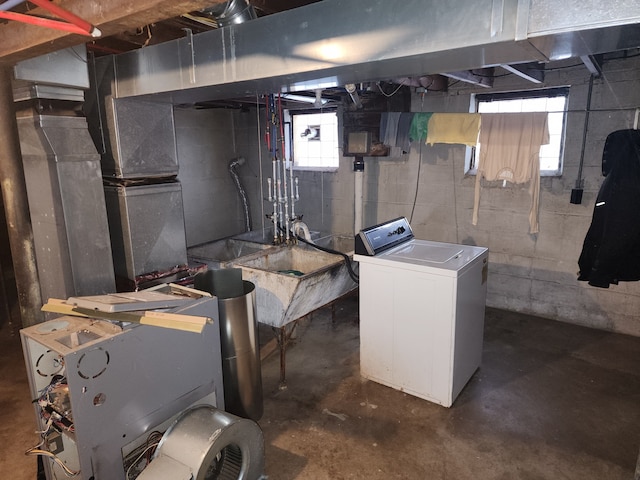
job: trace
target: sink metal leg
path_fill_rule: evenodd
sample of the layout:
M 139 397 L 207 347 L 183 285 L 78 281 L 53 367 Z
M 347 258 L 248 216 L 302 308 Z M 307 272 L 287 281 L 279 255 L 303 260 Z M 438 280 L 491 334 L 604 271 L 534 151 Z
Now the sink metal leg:
M 286 349 L 290 341 L 292 335 L 298 323 L 298 319 L 287 325 L 277 328 L 273 327 L 274 332 L 280 352 L 280 376 L 279 389 L 284 391 L 287 387 L 286 380 Z

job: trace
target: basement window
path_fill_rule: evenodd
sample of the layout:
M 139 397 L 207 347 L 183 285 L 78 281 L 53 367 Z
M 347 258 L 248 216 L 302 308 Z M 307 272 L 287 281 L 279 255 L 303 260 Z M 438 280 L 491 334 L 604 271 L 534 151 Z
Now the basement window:
M 543 112 L 548 112 L 548 123 L 550 143 L 541 147 L 540 152 L 540 176 L 560 176 L 562 172 L 562 162 L 566 120 L 566 113 L 569 88 L 565 87 L 531 91 L 489 94 L 476 94 L 474 100 L 476 112 L 481 113 Z M 480 144 L 475 147 L 468 149 L 465 164 L 465 172 L 472 174 L 476 174 L 476 159 L 479 158 Z
M 336 112 L 310 113 L 299 113 L 290 111 L 292 122 L 292 140 L 294 168 L 313 170 L 333 170 L 338 168 L 339 162 L 338 122 Z

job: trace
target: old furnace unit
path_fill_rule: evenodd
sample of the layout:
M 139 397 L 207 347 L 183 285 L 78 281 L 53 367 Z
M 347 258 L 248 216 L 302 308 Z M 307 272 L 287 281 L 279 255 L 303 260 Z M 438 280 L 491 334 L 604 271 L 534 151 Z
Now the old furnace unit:
M 204 404 L 223 409 L 224 403 L 217 298 L 211 297 L 196 299 L 178 297 L 177 304 L 169 311 L 180 314 L 207 317 L 214 321 L 205 325 L 201 333 L 130 323 L 113 323 L 97 319 L 65 316 L 23 329 L 21 333 L 30 386 L 40 430 L 44 431 L 42 449 L 53 453 L 71 472 L 80 472 L 73 478 L 117 480 L 134 479 L 132 463 L 144 449 L 151 435 L 164 432 L 182 411 L 194 405 Z M 66 478 L 62 465 L 48 457 L 44 461 L 47 480 Z

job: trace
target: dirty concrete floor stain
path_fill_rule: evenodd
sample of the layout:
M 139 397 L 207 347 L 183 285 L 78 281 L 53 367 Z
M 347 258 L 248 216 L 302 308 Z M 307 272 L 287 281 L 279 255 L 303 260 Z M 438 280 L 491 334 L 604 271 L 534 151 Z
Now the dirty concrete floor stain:
M 420 480 L 513 479 L 627 480 L 633 477 L 640 441 L 640 339 L 487 308 L 483 362 L 450 410 L 359 377 L 357 296 L 339 301 L 333 323 L 329 309 L 321 309 L 299 324 L 294 341 L 287 352 L 287 390 L 279 390 L 279 355 L 271 355 L 263 364 L 265 411 L 260 423 L 265 436 L 266 470 L 269 480 L 412 479 Z M 0 327 L 0 478 L 36 480 L 35 459 L 22 456 L 25 449 L 37 442 L 19 340 L 7 325 Z M 262 328 L 263 342 L 269 339 L 270 329 Z
M 359 377 L 357 299 L 347 299 L 339 305 L 334 324 L 326 308 L 298 326 L 296 343 L 288 350 L 287 390 L 278 390 L 278 359 L 270 358 L 264 363 L 265 414 L 260 423 L 265 434 L 267 471 L 270 479 L 414 479 L 418 480 L 507 479 L 632 479 L 640 442 L 640 338 L 613 334 L 533 317 L 487 309 L 483 363 L 450 410 Z

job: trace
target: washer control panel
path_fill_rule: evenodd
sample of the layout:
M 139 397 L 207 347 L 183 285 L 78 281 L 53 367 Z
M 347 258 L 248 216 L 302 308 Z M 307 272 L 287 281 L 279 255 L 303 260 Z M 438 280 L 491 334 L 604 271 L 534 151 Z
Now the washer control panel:
M 408 241 L 414 238 L 413 232 L 405 216 L 397 218 L 362 230 L 355 236 L 355 253 L 361 255 L 374 256 L 384 251 Z

